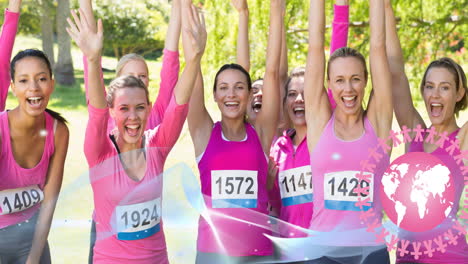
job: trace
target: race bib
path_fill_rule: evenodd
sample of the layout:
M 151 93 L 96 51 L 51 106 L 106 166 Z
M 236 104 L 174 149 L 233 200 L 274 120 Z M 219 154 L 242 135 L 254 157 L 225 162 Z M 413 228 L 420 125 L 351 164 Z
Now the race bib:
M 258 184 L 258 171 L 238 170 L 217 170 L 211 172 L 212 208 L 257 208 Z
M 118 240 L 136 240 L 148 237 L 160 231 L 161 207 L 161 198 L 156 198 L 156 199 L 142 203 L 127 205 L 116 206 L 117 235 Z
M 361 200 L 365 200 L 366 198 L 370 198 L 369 202 L 370 206 L 363 206 L 363 210 L 365 211 L 369 210 L 373 202 L 374 178 L 374 174 L 366 172 L 366 173 L 371 175 L 370 185 L 365 181 L 360 181 L 355 177 L 360 171 L 343 171 L 339 172 L 328 173 L 324 175 L 324 198 L 325 208 L 333 210 L 352 211 L 361 211 L 360 207 L 354 205 L 358 200 L 359 194 L 354 190 L 358 187 L 363 188 L 369 186 L 369 194 L 361 193 Z
M 278 182 L 280 189 L 282 203 L 284 206 L 288 206 L 312 202 L 313 198 L 312 175 L 311 168 L 308 164 L 307 166 L 295 168 L 279 172 L 278 177 Z
M 23 211 L 30 208 L 44 200 L 44 194 L 37 184 L 31 186 L 14 189 L 11 189 L 0 191 L 0 215 L 4 215 L 18 212 Z

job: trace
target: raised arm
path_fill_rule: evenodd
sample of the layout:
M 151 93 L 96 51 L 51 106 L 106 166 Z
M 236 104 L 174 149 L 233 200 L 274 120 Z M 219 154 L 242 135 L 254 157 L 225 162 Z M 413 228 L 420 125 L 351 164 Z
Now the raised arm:
M 385 0 L 386 49 L 388 58 L 388 62 L 391 74 L 392 84 L 392 91 L 395 115 L 400 126 L 401 127 L 406 126 L 410 128 L 413 128 L 420 124 L 425 127 L 424 121 L 414 106 L 412 100 L 410 88 L 408 79 L 405 73 L 404 59 L 396 27 L 396 23 L 394 14 L 390 0 Z
M 88 161 L 89 166 L 92 167 L 102 161 L 109 149 L 113 147 L 108 139 L 107 128 L 109 113 L 105 97 L 105 93 L 103 85 L 101 67 L 101 58 L 103 42 L 103 32 L 102 21 L 99 20 L 96 27 L 97 31 L 94 31 L 88 20 L 87 15 L 80 9 L 80 17 L 78 17 L 75 11 L 71 11 L 74 22 L 68 19 L 70 27 L 66 30 L 81 50 L 87 61 L 88 67 L 87 77 L 88 81 L 85 85 L 88 85 L 87 89 L 89 93 L 89 105 L 88 103 L 89 119 L 86 130 L 85 141 L 85 155 Z
M 26 263 L 39 263 L 49 233 L 61 186 L 63 177 L 65 158 L 66 158 L 69 140 L 69 132 L 67 127 L 64 123 L 58 122 L 57 128 L 54 137 L 54 153 L 50 159 L 48 172 L 44 189 L 44 198 L 39 213 L 33 238 L 32 246 L 27 259 Z
M 383 138 L 387 137 L 391 128 L 393 113 L 393 105 L 391 85 L 391 76 L 387 58 L 386 47 L 385 18 L 385 13 L 384 0 L 370 0 L 370 67 L 372 78 L 373 95 L 369 102 L 368 113 L 370 121 L 376 130 L 378 137 Z
M 255 127 L 261 141 L 264 152 L 268 155 L 270 150 L 272 140 L 276 133 L 278 127 L 278 123 L 280 107 L 280 94 L 279 67 L 281 51 L 281 28 L 283 27 L 283 23 L 282 11 L 285 4 L 285 0 L 270 0 L 270 22 L 267 49 L 266 66 L 263 90 L 263 102 L 262 111 L 259 112 L 255 123 Z
M 250 58 L 248 29 L 249 19 L 249 12 L 248 7 L 247 0 L 231 0 L 234 7 L 235 7 L 239 14 L 238 34 L 237 39 L 237 64 L 241 65 L 248 73 L 250 70 Z
M 184 51 L 184 56 L 186 63 L 184 70 L 175 88 L 174 95 L 174 100 L 167 109 L 163 120 L 157 132 L 158 134 L 150 144 L 151 146 L 166 147 L 166 154 L 176 142 L 181 131 L 187 114 L 187 109 L 189 101 L 200 67 L 200 61 L 205 48 L 207 36 L 203 14 L 199 13 L 197 9 L 192 4 L 191 0 L 182 0 L 182 22 L 183 32 L 182 36 Z
M 304 95 L 307 129 L 307 138 L 309 151 L 312 152 L 319 139 L 321 133 L 331 116 L 331 109 L 327 94 L 323 88 L 324 84 L 325 66 L 324 41 L 325 19 L 324 0 L 311 0 L 309 14 L 309 44 L 304 85 Z
M 288 68 L 288 54 L 287 56 L 288 49 L 287 47 L 286 28 L 284 21 L 281 30 L 281 50 L 279 70 L 280 95 L 280 97 L 279 123 L 278 128 L 276 132 L 276 136 L 280 137 L 285 129 L 287 129 L 291 127 L 290 121 L 287 115 L 284 110 L 283 99 L 286 93 L 285 86 L 288 80 L 289 75 Z M 284 4 L 282 11 L 282 16 L 284 19 L 286 10 L 286 6 Z
M 14 44 L 16 33 L 17 33 L 21 0 L 9 0 L 8 10 L 5 11 L 4 22 L 1 33 L 0 40 L 0 111 L 4 111 L 9 88 L 10 84 L 10 73 L 9 69 L 10 65 L 10 61 Z
M 168 106 L 173 95 L 173 92 L 178 80 L 180 66 L 179 57 L 179 51 L 178 53 L 181 25 L 181 0 L 173 0 L 169 24 L 166 36 L 165 45 L 163 53 L 163 60 L 160 75 L 160 79 L 161 79 L 159 92 L 155 102 L 152 108 L 151 114 L 147 124 L 147 129 L 151 129 L 160 124 L 164 116 L 164 114 Z
M 331 42 L 330 55 L 337 49 L 347 46 L 348 35 L 349 23 L 349 7 L 348 0 L 336 0 L 334 7 L 334 15 L 332 25 L 332 31 Z M 336 102 L 334 101 L 332 92 L 330 88 L 328 88 L 328 92 L 329 100 L 333 110 L 336 106 Z

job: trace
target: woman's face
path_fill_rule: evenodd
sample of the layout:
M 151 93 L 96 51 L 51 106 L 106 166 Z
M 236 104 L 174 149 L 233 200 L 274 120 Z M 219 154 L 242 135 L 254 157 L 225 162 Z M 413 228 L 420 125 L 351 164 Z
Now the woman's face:
M 11 85 L 13 93 L 18 99 L 20 108 L 29 115 L 33 116 L 37 116 L 43 113 L 47 107 L 50 96 L 54 90 L 54 81 L 51 77 L 51 74 L 46 64 L 42 59 L 35 57 L 26 57 L 16 62 L 14 80 Z
M 143 135 L 150 112 L 150 106 L 144 89 L 138 88 L 123 88 L 115 91 L 113 106 L 110 110 L 110 113 L 116 124 L 119 134 L 123 141 L 129 144 L 134 144 L 139 142 Z
M 296 128 L 299 126 L 305 126 L 306 124 L 305 116 L 304 93 L 304 77 L 293 77 L 290 82 L 288 88 L 287 95 L 286 93 L 285 107 L 289 117 L 289 119 Z
M 140 79 L 145 85 L 147 88 L 149 84 L 149 75 L 147 66 L 145 62 L 141 60 L 129 60 L 124 66 L 121 71 L 119 75 L 120 76 L 130 75 Z
M 428 70 L 423 88 L 423 97 L 430 120 L 433 125 L 442 124 L 454 118 L 454 112 L 456 103 L 461 100 L 464 94 L 464 90 L 462 89 L 457 90 L 456 83 L 453 74 L 447 69 L 440 67 L 434 67 Z
M 222 72 L 218 75 L 218 79 L 216 85 L 216 89 L 214 95 L 215 102 L 217 103 L 223 117 L 234 119 L 242 118 L 242 120 L 245 116 L 250 94 L 248 87 L 247 80 L 246 76 L 241 72 L 237 70 L 229 69 Z
M 329 77 L 330 75 L 329 86 L 332 91 L 334 100 L 335 100 L 339 109 L 345 113 L 350 114 L 357 114 L 362 108 L 362 102 L 367 82 L 365 78 L 365 73 L 363 64 L 359 59 L 352 57 L 342 57 L 334 60 L 330 66 Z

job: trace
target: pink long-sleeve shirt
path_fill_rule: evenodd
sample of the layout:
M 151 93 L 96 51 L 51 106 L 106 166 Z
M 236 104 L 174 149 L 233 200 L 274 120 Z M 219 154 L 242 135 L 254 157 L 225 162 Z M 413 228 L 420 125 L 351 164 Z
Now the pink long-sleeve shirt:
M 347 46 L 348 35 L 349 25 L 349 5 L 334 5 L 334 17 L 332 25 L 332 39 L 331 43 L 330 54 L 331 54 L 336 50 L 343 47 Z M 330 103 L 333 110 L 336 106 L 336 103 L 333 97 L 331 89 L 329 87 L 328 94 Z
M 160 75 L 161 80 L 160 85 L 160 89 L 157 97 L 152 109 L 150 116 L 146 125 L 146 129 L 152 129 L 161 123 L 172 96 L 174 88 L 177 83 L 178 79 L 178 75 L 180 67 L 179 55 L 178 51 L 172 51 L 164 48 L 163 53 L 163 60 Z M 83 55 L 84 75 L 86 98 L 87 103 L 89 103 L 88 94 L 88 82 L 87 77 L 88 67 L 86 58 Z M 108 124 L 108 133 L 114 129 L 115 125 L 111 117 L 109 117 Z
M 85 137 L 85 153 L 90 169 L 90 179 L 94 195 L 95 217 L 97 232 L 97 238 L 94 250 L 94 263 L 168 263 L 166 246 L 161 217 L 162 175 L 165 161 L 169 152 L 176 142 L 181 132 L 188 110 L 188 104 L 178 105 L 172 97 L 161 123 L 156 128 L 145 131 L 145 154 L 147 165 L 144 177 L 139 181 L 129 178 L 121 162 L 118 151 L 107 133 L 107 126 L 109 118 L 108 108 L 99 109 L 88 104 L 89 119 Z
M 4 22 L 1 33 L 0 40 L 0 111 L 4 111 L 9 88 L 11 79 L 10 78 L 10 69 L 9 71 L 11 57 L 15 39 L 18 27 L 18 23 L 20 14 L 19 13 L 11 12 L 5 9 Z

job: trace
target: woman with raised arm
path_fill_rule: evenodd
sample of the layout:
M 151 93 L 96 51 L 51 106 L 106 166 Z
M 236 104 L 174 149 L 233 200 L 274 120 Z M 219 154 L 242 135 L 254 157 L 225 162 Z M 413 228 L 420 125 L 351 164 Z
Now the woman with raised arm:
M 178 79 L 178 75 L 180 66 L 178 49 L 179 44 L 181 21 L 181 0 L 173 0 L 169 23 L 163 53 L 162 67 L 160 74 L 160 87 L 158 95 L 154 104 L 147 124 L 146 129 L 152 129 L 160 124 L 166 109 L 172 97 L 173 91 Z M 133 53 L 122 56 L 116 67 L 116 76 L 132 75 L 142 80 L 144 84 L 148 87 L 150 82 L 148 66 L 144 58 L 140 55 Z M 90 23 L 96 24 L 93 15 L 92 0 L 80 0 L 80 6 L 87 16 L 92 18 Z M 85 82 L 85 87 L 87 87 L 87 63 L 86 58 L 83 58 Z M 111 118 L 108 127 L 109 132 L 116 128 Z M 95 27 L 92 28 L 95 32 Z M 86 89 L 87 98 L 88 93 Z
M 152 107 L 150 115 L 145 129 L 152 129 L 161 123 L 166 109 L 173 95 L 173 91 L 178 79 L 179 67 L 180 67 L 178 50 L 179 44 L 181 21 L 181 0 L 173 0 L 170 18 L 163 53 L 163 57 L 162 66 L 160 74 L 161 79 L 159 92 L 156 101 Z M 142 80 L 142 81 L 148 88 L 150 80 L 148 67 L 144 58 L 138 54 L 132 53 L 123 56 L 119 61 L 116 67 L 116 77 L 120 76 L 131 75 Z M 92 0 L 80 0 L 80 7 L 88 17 L 92 17 L 90 23 L 94 31 L 97 29 L 93 26 L 96 22 L 93 15 Z M 93 220 L 91 226 L 90 249 L 88 263 L 92 264 L 93 254 L 93 250 L 96 238 L 96 230 L 93 212 Z M 86 94 L 88 103 L 87 76 L 88 67 L 85 56 L 83 59 Z M 112 133 L 115 128 L 115 124 L 111 116 L 109 117 L 108 128 L 108 133 Z
M 461 110 L 466 109 L 468 103 L 467 94 L 467 79 L 462 67 L 449 58 L 442 58 L 431 62 L 424 73 L 420 86 L 420 91 L 426 107 L 430 122 L 429 129 L 413 104 L 411 96 L 409 83 L 405 71 L 403 54 L 397 34 L 395 19 L 390 0 L 385 0 L 386 31 L 387 37 L 386 46 L 389 59 L 389 64 L 392 76 L 394 108 L 397 120 L 402 130 L 407 129 L 426 129 L 423 142 L 412 141 L 407 147 L 407 152 L 427 152 L 440 159 L 449 168 L 455 188 L 455 196 L 453 202 L 453 208 L 442 223 L 432 230 L 424 232 L 401 232 L 400 238 L 416 243 L 424 244 L 424 240 L 432 240 L 440 236 L 445 237 L 457 218 L 457 213 L 459 209 L 459 203 L 464 187 L 464 178 L 460 167 L 453 157 L 460 155 L 461 151 L 468 151 L 468 122 L 460 128 L 456 118 Z M 446 252 L 434 249 L 431 256 L 423 254 L 417 258 L 409 253 L 414 251 L 413 243 L 407 246 L 408 254 L 397 253 L 397 263 L 451 263 L 455 264 L 467 262 L 468 246 L 464 235 L 460 235 L 455 242 L 447 243 Z M 447 151 L 448 145 L 458 139 L 460 147 L 451 154 Z M 434 137 L 434 145 L 427 137 L 434 132 L 438 135 Z M 442 136 L 447 138 L 440 146 L 436 144 Z M 420 252 L 432 250 L 423 246 Z M 412 140 L 416 136 L 415 132 L 410 134 Z M 468 166 L 467 159 L 464 166 Z
M 1 137 L 0 168 L 2 172 L 0 180 L 0 263 L 50 263 L 51 259 L 47 240 L 62 181 L 65 158 L 67 153 L 69 132 L 63 117 L 47 108 L 48 101 L 54 89 L 54 83 L 51 66 L 45 54 L 38 50 L 29 49 L 20 52 L 15 56 L 6 72 L 10 72 L 12 93 L 17 97 L 19 104 L 15 109 L 0 113 L 0 131 Z M 10 11 L 18 13 L 21 1 L 10 1 L 6 24 L 2 33 L 2 59 L 9 59 L 13 42 L 15 29 L 11 29 L 14 16 Z
M 205 24 L 189 0 L 183 0 L 182 23 L 184 28 L 183 41 L 186 66 L 175 88 L 174 93 L 160 125 L 150 130 L 144 130 L 150 114 L 150 106 L 147 87 L 141 80 L 132 76 L 121 76 L 110 83 L 107 96 L 102 86 L 101 59 L 103 36 L 102 21 L 98 22 L 97 31 L 93 30 L 85 13 L 80 10 L 80 19 L 73 11 L 74 24 L 70 19 L 68 32 L 78 45 L 87 59 L 89 67 L 88 75 L 89 95 L 89 120 L 85 137 L 85 154 L 91 169 L 90 175 L 94 198 L 97 238 L 94 250 L 93 263 L 168 263 L 168 259 L 161 217 L 162 173 L 166 157 L 180 135 L 188 110 L 188 104 L 206 42 Z M 118 131 L 109 137 L 107 133 L 107 121 L 110 115 L 114 120 Z
M 325 72 L 324 37 L 325 22 L 324 1 L 318 0 L 311 0 L 309 19 L 309 49 L 306 69 L 304 89 L 307 129 L 307 142 L 310 154 L 314 192 L 314 202 L 313 213 L 310 229 L 324 232 L 325 244 L 333 246 L 355 247 L 354 257 L 336 258 L 324 256 L 317 261 L 321 263 L 336 263 L 333 259 L 346 263 L 389 263 L 389 257 L 385 245 L 378 244 L 373 233 L 366 232 L 366 226 L 361 219 L 362 210 L 367 211 L 372 209 L 374 216 L 366 220 L 380 222 L 382 217 L 378 184 L 389 162 L 389 147 L 383 143 L 379 145 L 379 138 L 387 138 L 391 128 L 392 116 L 391 82 L 385 47 L 385 22 L 383 0 L 370 0 L 370 56 L 373 96 L 366 110 L 361 106 L 368 78 L 365 60 L 359 52 L 350 48 L 342 48 L 335 51 L 329 59 L 327 72 Z M 361 162 L 368 159 L 370 148 L 382 156 L 372 170 L 361 168 Z M 325 73 L 327 74 L 327 82 L 337 106 L 332 111 L 326 90 L 323 89 Z M 359 234 L 359 240 L 345 235 L 350 233 Z M 365 203 L 356 203 L 363 199 Z M 369 256 L 363 252 L 372 252 Z
M 307 148 L 306 134 L 307 128 L 305 120 L 304 89 L 304 85 L 305 67 L 299 67 L 292 70 L 284 86 L 282 101 L 285 114 L 285 119 L 289 120 L 291 127 L 284 130 L 279 138 L 274 143 L 271 150 L 270 156 L 277 167 L 273 174 L 269 175 L 269 186 L 272 208 L 273 206 L 274 215 L 278 215 L 280 219 L 287 222 L 303 228 L 309 228 L 313 210 L 313 198 L 309 152 Z M 333 29 L 331 44 L 331 53 L 338 48 L 346 46 L 348 31 L 349 9 L 348 0 L 337 0 L 334 9 Z M 306 235 L 293 230 L 279 230 L 283 237 L 301 237 Z
M 221 112 L 221 121 L 214 123 L 205 106 L 202 78 L 200 73 L 190 103 L 188 122 L 200 173 L 202 191 L 208 211 L 206 218 L 200 217 L 198 232 L 196 263 L 246 263 L 263 259 L 273 253 L 271 242 L 262 234 L 270 232 L 258 225 L 266 225 L 266 222 L 259 222 L 259 218 L 266 219 L 268 198 L 266 186 L 267 176 L 267 157 L 277 126 L 279 103 L 279 89 L 278 71 L 282 21 L 281 12 L 284 0 L 271 0 L 270 31 L 267 52 L 267 62 L 265 78 L 264 101 L 268 103 L 258 117 L 254 126 L 246 122 L 245 117 L 251 89 L 250 75 L 239 64 L 226 64 L 216 73 L 214 88 L 214 98 Z
M 18 24 L 20 13 L 20 9 L 22 0 L 10 0 L 8 7 L 5 11 L 4 16 L 4 21 L 0 37 L 0 111 L 4 111 L 9 88 L 11 80 L 9 71 L 10 65 L 10 61 L 14 44 L 15 39 L 18 28 Z

